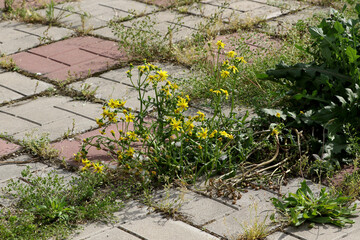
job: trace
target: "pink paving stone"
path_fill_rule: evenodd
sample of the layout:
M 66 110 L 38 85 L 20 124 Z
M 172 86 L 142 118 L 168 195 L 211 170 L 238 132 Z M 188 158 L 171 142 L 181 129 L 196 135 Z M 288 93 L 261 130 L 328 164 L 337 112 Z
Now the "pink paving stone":
M 54 148 L 59 150 L 60 154 L 59 155 L 60 159 L 63 159 L 73 166 L 79 165 L 74 161 L 74 155 L 81 150 L 83 139 L 90 138 L 94 136 L 100 135 L 100 129 L 90 131 L 83 134 L 78 135 L 72 140 L 65 140 L 51 144 Z M 93 161 L 97 160 L 105 162 L 108 162 L 112 160 L 111 156 L 109 156 L 107 152 L 103 150 L 98 150 L 94 147 L 91 147 L 87 150 L 89 151 L 88 155 L 88 159 Z M 115 124 L 114 124 L 107 127 L 105 136 L 112 137 L 111 130 L 112 130 L 116 133 L 115 137 L 118 138 L 119 134 L 117 128 Z M 129 131 L 133 130 L 133 124 L 129 124 Z
M 20 68 L 33 73 L 42 73 L 42 74 L 51 72 L 59 70 L 68 67 L 64 64 L 62 64 L 43 57 L 39 56 L 26 52 L 21 52 L 10 56 L 11 57 L 19 68 Z
M 76 49 L 82 48 L 87 46 L 101 42 L 109 42 L 114 43 L 114 42 L 92 37 L 78 37 L 76 38 L 72 38 L 61 41 L 56 42 L 54 43 L 29 50 L 29 52 L 35 53 L 46 57 L 50 57 L 66 52 Z
M 22 148 L 20 146 L 9 142 L 4 140 L 0 139 L 0 157 L 2 157 L 15 152 Z
M 25 0 L 27 1 L 19 0 L 15 0 L 13 4 L 12 5 L 13 8 L 19 8 L 24 7 L 25 9 L 28 8 L 36 8 L 44 6 L 52 1 L 50 0 L 40 0 L 42 1 L 36 0 Z M 5 6 L 5 0 L 0 0 L 0 8 L 4 8 Z M 54 0 L 55 3 L 59 3 L 64 1 L 63 0 Z M 22 5 L 25 4 L 24 6 Z
M 81 50 L 77 48 L 70 51 L 64 52 L 62 53 L 51 57 L 52 60 L 56 60 L 57 61 L 62 62 L 69 65 L 74 65 L 85 62 L 89 62 L 88 61 L 96 58 L 100 56 Z
M 106 70 L 115 65 L 120 61 L 125 61 L 129 60 L 124 51 L 119 51 L 117 43 L 112 41 L 91 37 L 76 37 L 36 48 L 28 50 L 29 51 L 15 54 L 11 56 L 19 67 L 26 71 L 34 73 L 42 73 L 44 76 L 54 80 L 65 80 L 69 78 L 69 72 L 71 77 L 86 77 L 90 72 L 91 74 Z
M 97 72 L 106 70 L 112 66 L 118 63 L 118 61 L 108 58 L 98 56 L 98 57 L 90 61 L 85 62 L 65 68 L 61 69 L 57 71 L 51 72 L 45 75 L 47 77 L 51 79 L 60 80 L 65 80 L 69 78 L 82 78 L 86 77 L 90 74 L 93 74 Z
M 114 42 L 104 40 L 104 41 L 96 43 L 80 48 L 97 54 L 111 58 L 116 59 L 126 60 L 126 54 L 123 50 L 122 52 L 118 50 L 118 44 Z

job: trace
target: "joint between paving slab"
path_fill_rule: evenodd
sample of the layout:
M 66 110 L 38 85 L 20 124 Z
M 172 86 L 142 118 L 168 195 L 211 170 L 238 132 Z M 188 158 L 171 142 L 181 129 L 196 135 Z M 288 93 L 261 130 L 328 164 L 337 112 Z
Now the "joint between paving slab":
M 119 60 L 117 58 L 113 57 L 98 53 L 95 52 L 87 49 L 81 48 L 78 49 L 95 55 L 103 57 L 108 58 L 115 60 Z
M 3 113 L 11 116 L 17 118 L 24 120 L 39 126 L 42 126 L 42 124 L 34 121 L 30 119 L 25 118 L 20 116 L 18 116 L 14 114 L 13 114 L 0 110 L 0 113 Z
M 210 3 L 203 3 L 205 4 L 216 7 L 224 9 L 229 9 L 242 13 L 246 13 L 246 11 L 244 11 L 236 9 L 229 7 L 221 7 L 221 6 Z
M 116 227 L 123 231 L 128 233 L 140 239 L 145 240 L 149 240 L 137 234 L 136 233 L 129 230 L 120 226 L 118 226 Z
M 66 112 L 71 113 L 78 116 L 85 118 L 92 121 L 96 121 L 94 119 L 82 114 L 80 114 L 76 112 L 66 109 L 56 106 L 52 106 L 55 108 Z
M 72 66 L 68 64 L 52 58 L 51 57 L 47 57 L 43 55 L 33 52 L 26 51 L 27 53 L 35 55 L 46 59 L 50 59 L 50 60 L 64 65 L 68 67 Z
M 0 87 L 7 89 L 18 94 L 23 96 L 24 97 L 28 96 L 14 89 L 8 87 L 1 84 L 0 83 Z
M 137 16 L 129 12 L 115 7 L 109 6 L 108 6 L 104 4 L 99 3 L 99 6 L 101 6 L 112 9 L 118 10 L 118 11 L 126 13 L 133 16 Z
M 189 190 L 195 193 L 203 196 L 210 199 L 220 203 L 229 207 L 233 209 L 238 211 L 239 209 L 238 207 L 234 206 L 223 201 L 218 199 L 209 197 L 208 195 L 200 191 L 195 190 L 191 189 Z
M 286 234 L 291 236 L 300 240 L 309 240 L 307 239 L 306 239 L 300 236 L 297 236 L 296 234 L 289 232 L 285 230 L 284 229 L 284 233 L 286 233 Z
M 19 29 L 13 29 L 16 31 L 28 34 L 33 36 L 40 37 L 39 35 L 29 32 Z

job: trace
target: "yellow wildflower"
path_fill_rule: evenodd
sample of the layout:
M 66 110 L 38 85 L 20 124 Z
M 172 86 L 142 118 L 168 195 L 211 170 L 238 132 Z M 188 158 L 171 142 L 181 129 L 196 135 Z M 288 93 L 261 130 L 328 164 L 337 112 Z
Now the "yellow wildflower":
M 111 108 L 117 108 L 121 105 L 120 104 L 119 100 L 110 99 L 108 103 L 108 106 Z
M 179 97 L 179 102 L 178 100 L 177 105 L 181 110 L 181 111 L 186 110 L 188 107 L 188 103 L 185 98 Z
M 237 53 L 233 51 L 229 51 L 227 54 L 228 57 L 230 58 L 234 58 L 237 54 Z
M 172 126 L 172 130 L 180 131 L 181 127 L 181 120 L 177 120 L 174 118 L 172 118 L 171 121 L 170 125 Z
M 129 148 L 126 153 L 127 156 L 129 157 L 133 157 L 133 156 L 135 152 L 134 148 L 130 147 Z
M 275 127 L 272 131 L 271 135 L 276 135 L 276 137 L 279 133 L 279 129 L 278 131 Z
M 97 123 L 99 127 L 102 127 L 104 124 L 102 120 L 97 118 L 96 119 L 96 123 Z
M 130 131 L 128 132 L 127 133 L 127 134 L 131 140 L 138 141 L 139 139 L 138 140 L 137 135 L 134 131 Z
M 229 94 L 227 90 L 221 89 L 220 90 L 221 92 L 225 94 L 226 98 L 227 100 L 229 95 Z
M 210 92 L 212 92 L 216 94 L 217 95 L 221 94 L 222 93 L 218 90 L 216 90 L 210 89 Z
M 218 50 L 222 49 L 226 46 L 225 45 L 222 41 L 223 40 L 218 40 L 220 41 L 217 41 L 216 45 L 218 46 Z
M 236 66 L 232 65 L 230 66 L 226 69 L 233 71 L 234 74 L 240 71 L 238 69 Z
M 82 164 L 84 165 L 86 165 L 91 162 L 86 158 L 84 159 L 82 159 Z
M 229 65 L 229 60 L 225 60 L 222 65 L 223 67 L 224 65 L 224 67 Z
M 246 64 L 247 63 L 244 59 L 243 57 L 236 57 L 235 59 L 238 61 Z
M 126 117 L 126 122 L 133 122 L 133 119 L 135 119 L 135 116 L 131 113 L 130 113 L 124 117 Z
M 207 138 L 207 134 L 208 130 L 207 128 L 203 129 L 205 128 L 201 128 L 201 132 L 198 132 L 197 135 L 198 138 L 205 139 Z
M 230 72 L 225 70 L 222 70 L 221 72 L 221 76 L 222 78 L 226 78 L 230 76 Z
M 281 114 L 277 112 L 276 115 L 276 117 L 280 118 L 281 116 Z
M 194 125 L 192 121 L 190 120 L 189 120 L 185 122 L 185 126 L 187 131 L 190 132 L 194 129 L 195 126 Z
M 204 121 L 205 119 L 205 114 L 200 111 L 197 112 L 197 113 L 200 119 L 200 121 Z
M 166 71 L 165 71 L 159 70 L 161 71 L 157 71 L 157 73 L 159 76 L 159 81 L 166 81 L 168 76 L 169 76 Z
M 104 166 L 102 166 L 98 163 L 95 164 L 93 163 L 94 172 L 101 173 L 102 173 L 103 169 Z

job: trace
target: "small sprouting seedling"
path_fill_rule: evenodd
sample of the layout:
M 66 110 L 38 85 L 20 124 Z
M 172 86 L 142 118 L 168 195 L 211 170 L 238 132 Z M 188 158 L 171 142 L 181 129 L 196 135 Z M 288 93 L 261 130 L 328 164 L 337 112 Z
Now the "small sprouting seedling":
M 343 196 L 341 193 L 334 195 L 326 192 L 326 188 L 322 188 L 318 197 L 313 193 L 304 180 L 301 184 L 301 187 L 294 193 L 289 193 L 287 197 L 283 195 L 282 201 L 276 198 L 271 199 L 278 211 L 286 217 L 291 225 L 298 226 L 302 225 L 306 221 L 313 223 L 327 223 L 335 225 L 339 227 L 344 227 L 346 223 L 352 224 L 355 222 L 349 218 L 353 217 L 356 212 L 356 204 L 350 208 L 349 203 L 350 197 Z
M 93 30 L 93 26 L 86 27 L 87 21 L 91 18 L 91 14 L 86 12 L 82 12 L 84 13 L 80 13 L 81 27 L 78 28 L 78 32 L 81 34 L 85 35 L 89 33 Z
M 47 160 L 51 160 L 57 157 L 59 153 L 57 149 L 53 148 L 50 143 L 50 140 L 48 136 L 49 134 L 44 133 L 39 136 L 35 136 L 34 132 L 30 132 L 25 135 L 26 137 L 22 140 L 21 144 L 27 149 L 34 155 L 39 157 L 42 159 Z
M 5 3 L 4 12 L 10 12 L 14 11 L 13 6 L 14 0 L 5 0 L 4 5 Z
M 6 56 L 2 56 L 0 59 L 0 67 L 4 68 L 4 69 L 12 71 L 16 71 L 19 70 L 19 69 L 13 59 L 13 58 Z
M 71 130 L 69 127 L 68 129 L 64 134 L 64 138 L 69 138 L 69 136 L 75 133 L 75 119 L 73 119 Z
M 94 98 L 97 90 L 98 90 L 99 86 L 93 87 L 92 84 L 86 83 L 82 83 L 80 87 L 82 95 L 86 98 L 84 99 L 89 99 Z
M 165 184 L 164 187 L 164 196 L 161 200 L 157 201 L 152 200 L 149 204 L 152 207 L 156 210 L 166 214 L 170 216 L 174 216 L 179 210 L 183 204 L 185 200 L 184 199 L 186 189 L 183 187 L 180 188 L 180 193 L 175 196 L 174 191 L 171 191 L 172 187 L 172 184 Z
M 52 0 L 46 5 L 46 9 L 45 20 L 48 24 L 58 24 L 60 20 L 67 17 L 71 15 L 72 13 L 71 14 L 72 7 L 68 6 L 60 9 L 56 15 L 55 10 L 55 4 L 54 0 Z M 66 13 L 66 12 L 71 12 L 67 14 Z
M 253 205 L 254 206 L 250 206 L 250 215 L 252 215 L 251 213 L 252 207 L 254 210 L 255 218 L 250 222 L 249 223 L 245 222 L 246 223 L 241 224 L 242 230 L 243 228 L 243 233 L 233 238 L 235 240 L 247 240 L 264 239 L 268 234 L 269 236 L 269 227 L 267 223 L 266 225 L 267 216 L 262 219 L 258 216 L 258 205 L 255 201 Z
M 38 37 L 40 44 L 44 44 L 44 43 L 52 41 L 51 35 L 50 37 L 49 34 L 49 30 L 51 27 L 51 26 L 50 24 L 44 32 L 43 31 L 43 36 L 39 36 L 39 39 Z

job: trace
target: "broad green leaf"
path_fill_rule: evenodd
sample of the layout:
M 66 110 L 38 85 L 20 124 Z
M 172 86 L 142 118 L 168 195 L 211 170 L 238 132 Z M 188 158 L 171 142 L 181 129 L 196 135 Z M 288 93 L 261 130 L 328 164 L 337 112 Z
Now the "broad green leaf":
M 321 28 L 311 27 L 310 26 L 309 31 L 311 35 L 312 36 L 317 38 L 319 37 L 323 37 L 325 36 L 322 29 Z
M 334 27 L 340 35 L 341 34 L 344 32 L 344 29 L 341 23 L 337 21 L 336 21 L 334 25 Z
M 349 46 L 347 47 L 345 52 L 348 57 L 349 57 L 349 61 L 350 63 L 354 63 L 360 56 L 358 54 L 357 56 L 357 51 L 351 47 Z

